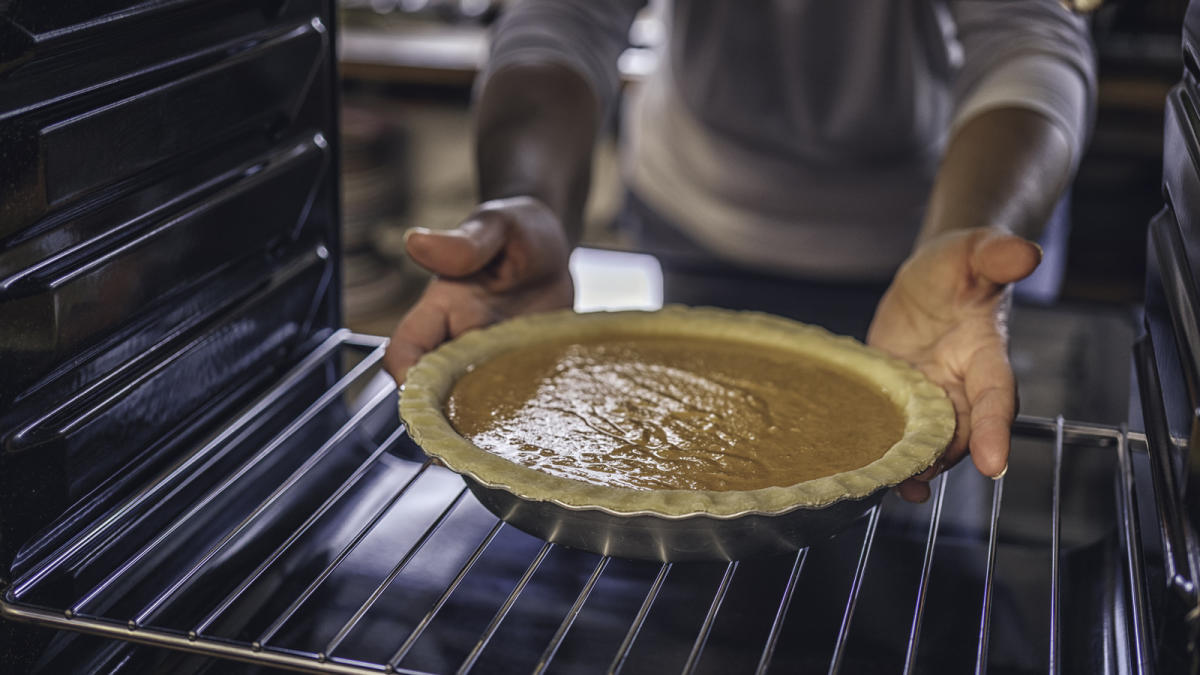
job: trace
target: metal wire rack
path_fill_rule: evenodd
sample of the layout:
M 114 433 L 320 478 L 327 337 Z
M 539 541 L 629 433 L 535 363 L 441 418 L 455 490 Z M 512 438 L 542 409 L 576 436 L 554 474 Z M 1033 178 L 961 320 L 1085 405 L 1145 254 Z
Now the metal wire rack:
M 341 332 L 326 341 L 271 389 L 132 497 L 75 536 L 7 588 L 2 609 L 9 618 L 217 657 L 320 673 L 548 672 L 886 672 L 1021 670 L 1059 672 L 1065 660 L 1080 658 L 1071 639 L 1082 619 L 1061 610 L 1086 561 L 1065 574 L 1070 558 L 1100 547 L 1114 564 L 1112 612 L 1130 640 L 1109 639 L 1104 657 L 1116 664 L 1115 673 L 1151 671 L 1146 584 L 1131 456 L 1146 440 L 1122 428 L 1022 416 L 1013 429 L 1030 454 L 1052 457 L 1053 473 L 1018 478 L 1048 499 L 1048 509 L 1034 508 L 1044 534 L 1032 537 L 1006 534 L 1005 485 L 1022 472 L 1016 460 L 1007 478 L 989 482 L 968 468 L 938 478 L 929 504 L 912 507 L 890 497 L 841 535 L 790 556 L 719 563 L 660 564 L 613 559 L 557 547 L 514 530 L 483 509 L 455 475 L 418 455 L 395 420 L 395 386 L 378 373 L 385 340 Z M 1074 536 L 1067 474 L 1081 456 L 1109 463 L 1116 486 L 1109 537 Z M 1034 607 L 1017 607 L 1030 588 L 1042 590 Z M 1047 630 L 1012 630 L 1030 622 Z

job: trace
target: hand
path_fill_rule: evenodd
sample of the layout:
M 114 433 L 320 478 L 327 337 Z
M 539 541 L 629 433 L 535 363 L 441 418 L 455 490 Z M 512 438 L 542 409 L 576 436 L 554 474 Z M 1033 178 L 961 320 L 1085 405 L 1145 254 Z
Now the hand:
M 456 228 L 444 232 L 415 227 L 406 234 L 406 249 L 413 260 L 436 275 L 411 310 L 403 317 L 394 332 L 384 358 L 386 369 L 402 384 L 409 368 L 425 353 L 460 334 L 520 314 L 570 307 L 573 300 L 573 284 L 568 270 L 569 244 L 557 216 L 543 203 L 530 197 L 514 197 L 485 202 Z
M 962 459 L 969 448 L 977 470 L 996 479 L 1007 470 L 1011 427 L 1016 411 L 1016 385 L 1007 354 L 1007 324 L 1012 283 L 1030 275 L 1041 260 L 1041 250 L 1036 244 L 998 229 L 978 228 L 945 233 L 922 244 L 904 263 L 881 300 L 868 333 L 868 343 L 908 361 L 947 391 L 957 414 L 956 434 L 943 457 L 930 469 L 898 486 L 897 491 L 907 501 L 923 502 L 931 495 L 927 482 Z

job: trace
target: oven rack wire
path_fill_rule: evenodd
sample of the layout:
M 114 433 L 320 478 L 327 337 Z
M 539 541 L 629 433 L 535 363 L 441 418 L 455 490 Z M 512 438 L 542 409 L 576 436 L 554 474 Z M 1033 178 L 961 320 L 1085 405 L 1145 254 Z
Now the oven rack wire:
M 135 611 L 120 613 L 108 608 L 165 544 L 172 544 L 259 467 L 350 391 L 367 385 L 379 369 L 387 339 L 339 331 L 317 348 L 274 386 L 184 459 L 10 584 L 0 608 L 5 618 L 216 657 L 307 672 L 357 674 L 431 672 L 408 664 L 408 659 L 464 583 L 510 526 L 477 509 L 488 522 L 464 545 L 466 553 L 410 631 L 391 639 L 388 658 L 363 658 L 349 648 L 355 633 L 400 576 L 437 542 L 470 537 L 448 523 L 475 501 L 456 476 L 425 458 L 404 459 L 406 478 L 363 512 L 356 511 L 353 530 L 284 609 L 252 636 L 233 637 L 221 625 L 254 588 L 268 578 L 308 533 L 354 495 L 359 484 L 384 461 L 395 461 L 405 440 L 403 427 L 395 425 L 271 550 L 262 552 L 230 590 L 210 596 L 208 605 L 186 626 L 162 619 L 181 596 L 192 593 L 258 529 L 280 503 L 302 490 L 309 475 L 340 451 L 363 423 L 395 403 L 395 385 L 381 384 L 295 468 L 187 564 L 170 572 Z M 1053 441 L 1050 592 L 1044 609 L 1050 620 L 1049 648 L 1042 658 L 1046 672 L 1063 672 L 1060 558 L 1064 449 L 1100 448 L 1114 453 L 1118 469 L 1116 505 L 1131 648 L 1121 672 L 1153 672 L 1152 639 L 1139 517 L 1132 454 L 1145 448 L 1145 435 L 1122 428 L 1022 415 L 1014 426 L 1014 437 Z M 418 484 L 437 478 L 439 502 L 405 550 L 396 550 L 387 573 L 372 582 L 373 588 L 321 643 L 302 647 L 276 642 L 282 631 L 312 604 L 332 577 Z M 106 549 L 181 490 L 190 477 L 202 473 L 297 384 L 347 349 L 361 354 L 361 359 L 276 434 L 211 485 L 131 553 L 122 551 L 119 563 L 67 597 L 51 591 L 103 556 Z M 857 558 L 826 663 L 829 674 L 842 671 L 861 590 L 869 575 L 883 511 L 893 502 L 885 501 L 839 538 L 856 537 Z M 922 628 L 931 620 L 925 611 L 939 544 L 946 494 L 955 488 L 945 474 L 935 481 L 901 672 L 921 672 L 918 659 Z M 535 583 L 540 568 L 559 546 L 538 542 L 510 590 L 504 594 L 454 672 L 494 672 L 485 662 L 513 607 Z M 992 482 L 979 616 L 953 618 L 977 625 L 974 673 L 988 672 L 998 531 L 1006 478 Z M 793 554 L 778 598 L 763 604 L 770 625 L 761 642 L 751 646 L 755 673 L 769 672 L 812 551 L 807 547 Z M 647 619 L 658 607 L 676 564 L 658 564 L 613 653 L 595 657 L 593 669 L 620 673 L 643 637 Z M 583 584 L 545 643 L 531 670 L 541 674 L 557 664 L 556 659 L 615 560 L 599 556 L 579 573 Z M 726 562 L 713 588 L 696 588 L 706 606 L 679 672 L 700 672 L 707 645 L 743 563 Z M 41 597 L 67 598 L 58 604 L 44 602 Z

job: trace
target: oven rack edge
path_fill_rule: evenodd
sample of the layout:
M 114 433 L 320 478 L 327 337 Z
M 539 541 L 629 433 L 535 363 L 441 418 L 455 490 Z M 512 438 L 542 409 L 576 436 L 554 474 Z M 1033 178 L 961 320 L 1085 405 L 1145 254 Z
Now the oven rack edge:
M 1128 515 L 1137 511 L 1131 444 L 1146 445 L 1146 434 L 1113 426 L 1051 418 L 1020 415 L 1013 424 L 1014 437 L 1054 440 L 1053 489 L 1051 520 L 1052 562 L 1050 612 L 1050 648 L 1045 662 L 1050 673 L 1061 671 L 1059 647 L 1059 571 L 1063 449 L 1066 442 L 1115 448 L 1119 470 L 1117 500 L 1127 598 L 1130 604 L 1133 643 L 1130 658 L 1135 673 L 1154 672 L 1149 606 L 1139 519 Z M 144 625 L 132 620 L 123 622 L 20 601 L 21 590 L 32 588 L 60 564 L 87 547 L 85 531 L 5 589 L 0 608 L 2 618 L 197 654 L 306 672 L 363 675 L 375 673 L 429 674 L 399 666 L 397 657 L 386 663 L 367 663 L 316 653 L 298 653 L 255 641 L 242 642 Z M 285 390 L 289 384 L 315 368 L 334 351 L 346 345 L 367 350 L 366 356 L 326 394 L 345 390 L 382 361 L 387 338 L 352 333 L 344 328 L 330 336 L 248 409 L 225 427 L 210 444 L 225 438 Z M 934 556 L 946 482 L 945 474 L 934 481 L 933 504 L 903 672 L 913 673 L 925 595 Z M 1006 478 L 993 481 L 984 587 L 975 672 L 986 673 L 993 575 L 997 546 L 997 526 Z M 881 512 L 882 504 L 865 514 L 867 524 L 828 671 L 838 672 Z M 766 671 L 808 549 L 797 551 L 787 585 L 759 661 L 758 674 Z M 509 608 L 554 544 L 545 542 L 519 583 L 457 672 L 468 672 L 503 620 L 503 606 Z M 693 673 L 738 561 L 730 561 L 682 672 Z M 608 672 L 619 671 L 672 563 L 663 563 Z M 577 612 L 609 558 L 605 555 L 540 660 L 537 672 L 545 671 Z M 503 523 L 499 521 L 455 578 L 457 584 L 483 552 Z M 118 516 L 139 500 L 154 492 L 153 483 L 118 507 Z M 403 642 L 409 647 L 429 624 L 439 604 Z M 379 446 L 376 456 L 403 435 L 403 425 Z M 344 424 L 339 433 L 356 423 L 357 415 Z M 329 564 L 328 573 L 344 558 L 340 555 Z M 454 584 L 444 590 L 443 599 L 456 589 Z M 427 460 L 418 473 L 431 465 Z

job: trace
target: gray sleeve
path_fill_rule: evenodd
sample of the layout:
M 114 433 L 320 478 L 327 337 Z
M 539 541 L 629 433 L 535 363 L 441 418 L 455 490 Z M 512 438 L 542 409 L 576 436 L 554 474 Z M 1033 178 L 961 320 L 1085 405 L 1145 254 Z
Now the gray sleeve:
M 1042 113 L 1062 128 L 1072 146 L 1072 166 L 1076 165 L 1086 143 L 1093 117 L 1096 92 L 1095 55 L 1085 19 L 1068 11 L 1056 0 L 959 0 L 951 5 L 962 57 L 961 66 L 955 82 L 956 113 L 952 128 L 957 128 L 971 118 L 990 109 L 1002 107 L 1022 107 Z
M 602 114 L 609 110 L 619 89 L 618 57 L 627 48 L 630 25 L 646 0 L 517 0 L 507 4 L 493 31 L 488 61 L 477 85 L 479 92 L 491 73 L 515 64 L 530 63 L 556 63 L 572 68 L 588 81 L 599 102 Z

